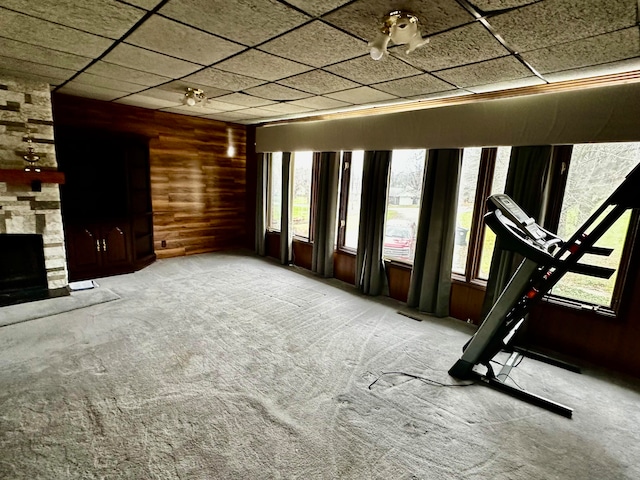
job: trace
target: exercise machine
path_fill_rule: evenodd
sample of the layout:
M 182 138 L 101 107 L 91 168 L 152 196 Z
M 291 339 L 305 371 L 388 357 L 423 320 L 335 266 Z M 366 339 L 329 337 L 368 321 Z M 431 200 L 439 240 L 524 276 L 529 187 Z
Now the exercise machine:
M 497 235 L 502 249 L 516 252 L 524 258 L 507 285 L 484 319 L 476 333 L 464 346 L 462 357 L 448 370 L 451 376 L 464 380 L 475 379 L 489 386 L 569 418 L 573 410 L 567 406 L 505 383 L 511 371 L 528 352 L 513 346 L 514 336 L 525 320 L 533 305 L 549 292 L 566 273 L 570 272 L 602 278 L 610 278 L 614 269 L 580 263 L 580 259 L 586 254 L 609 256 L 614 249 L 593 246 L 628 209 L 640 207 L 640 164 L 627 175 L 623 182 L 567 241 L 544 229 L 523 211 L 509 196 L 502 194 L 489 196 L 488 211 L 484 218 L 486 223 Z M 510 351 L 511 355 L 497 375 L 490 362 L 503 350 Z M 543 361 L 549 359 L 538 356 Z

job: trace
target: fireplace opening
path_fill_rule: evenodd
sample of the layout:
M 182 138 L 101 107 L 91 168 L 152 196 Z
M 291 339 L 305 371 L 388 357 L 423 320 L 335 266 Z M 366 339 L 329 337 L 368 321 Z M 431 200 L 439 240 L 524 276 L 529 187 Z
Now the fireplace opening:
M 34 234 L 10 234 L 2 233 L 0 237 L 0 306 L 4 306 L 19 303 L 47 298 L 59 295 L 52 295 L 48 288 L 47 275 L 44 254 L 44 248 L 42 235 Z

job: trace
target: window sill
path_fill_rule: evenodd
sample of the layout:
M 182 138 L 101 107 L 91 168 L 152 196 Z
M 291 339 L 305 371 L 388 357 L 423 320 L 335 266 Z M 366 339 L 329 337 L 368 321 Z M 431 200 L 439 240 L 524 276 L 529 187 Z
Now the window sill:
M 309 245 L 313 245 L 313 241 L 312 243 L 308 238 L 294 236 L 292 240 L 293 242 Z
M 477 290 L 486 291 L 487 281 L 480 279 L 473 279 L 468 282 L 464 276 L 456 273 L 452 273 L 452 281 L 457 284 L 468 286 Z
M 413 267 L 412 264 L 398 260 L 390 259 L 383 259 L 385 266 L 391 266 L 402 269 L 407 271 L 411 271 Z
M 349 247 L 343 247 L 338 247 L 336 250 L 337 252 L 353 256 L 356 256 L 357 252 L 357 250 Z
M 562 297 L 551 295 L 543 296 L 542 302 L 550 305 L 569 310 L 582 312 L 588 315 L 607 319 L 618 320 L 619 318 L 616 312 L 610 308 L 605 306 L 582 303 L 577 301 Z

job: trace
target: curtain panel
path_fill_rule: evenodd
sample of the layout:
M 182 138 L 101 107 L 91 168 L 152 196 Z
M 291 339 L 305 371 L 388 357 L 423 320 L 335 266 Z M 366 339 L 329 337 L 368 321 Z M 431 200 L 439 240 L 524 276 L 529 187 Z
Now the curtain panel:
M 391 151 L 367 151 L 364 156 L 363 177 L 358 244 L 356 259 L 356 266 L 355 285 L 365 294 L 374 296 L 382 294 L 388 289 L 386 276 L 382 256 L 387 194 L 390 170 Z
M 458 186 L 462 160 L 462 149 L 439 149 L 429 151 L 424 176 L 415 254 L 407 303 L 411 307 L 415 307 L 419 310 L 440 317 L 448 316 L 450 299 L 453 251 L 454 247 Z
M 326 277 L 333 277 L 333 258 L 336 234 L 336 222 L 338 199 L 339 177 L 339 154 L 335 152 L 323 152 L 319 154 L 316 209 L 314 219 L 314 232 L 312 256 L 312 271 Z
M 282 157 L 282 189 L 281 220 L 280 243 L 280 260 L 282 265 L 289 265 L 292 260 L 292 245 L 293 233 L 291 224 L 292 218 L 292 160 L 290 152 L 283 152 Z
M 255 236 L 255 250 L 258 255 L 262 256 L 266 256 L 266 230 L 268 199 L 268 190 L 269 172 L 271 157 L 270 153 L 257 154 L 257 180 L 256 203 Z
M 551 175 L 552 147 L 548 145 L 541 146 L 528 146 L 516 147 L 512 149 L 505 187 L 505 193 L 511 197 L 525 212 L 539 223 L 543 224 L 544 208 L 548 201 L 549 190 L 548 185 Z M 491 262 L 490 270 L 482 312 L 482 319 L 487 314 L 504 289 L 521 262 L 523 256 L 501 249 L 499 238 L 497 239 Z

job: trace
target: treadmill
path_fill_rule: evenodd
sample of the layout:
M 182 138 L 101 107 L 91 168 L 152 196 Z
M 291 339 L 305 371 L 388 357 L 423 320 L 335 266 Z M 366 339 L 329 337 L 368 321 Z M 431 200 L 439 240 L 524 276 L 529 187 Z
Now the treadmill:
M 522 325 L 531 309 L 568 272 L 610 279 L 614 269 L 580 263 L 581 257 L 586 254 L 609 256 L 614 249 L 593 246 L 627 210 L 640 207 L 640 164 L 627 175 L 623 182 L 567 241 L 544 229 L 523 211 L 509 196 L 504 194 L 493 195 L 488 198 L 488 212 L 485 216 L 485 223 L 495 232 L 503 249 L 519 253 L 524 259 L 472 338 L 464 345 L 462 357 L 448 370 L 451 376 L 464 380 L 476 379 L 489 386 L 564 416 L 571 419 L 573 410 L 567 406 L 505 383 L 511 370 L 517 366 L 526 352 L 512 345 L 515 334 Z M 498 374 L 494 372 L 491 362 L 495 356 L 503 350 L 512 351 L 511 355 Z M 539 359 L 544 361 L 546 357 L 538 355 Z M 556 365 L 563 366 L 559 361 Z

